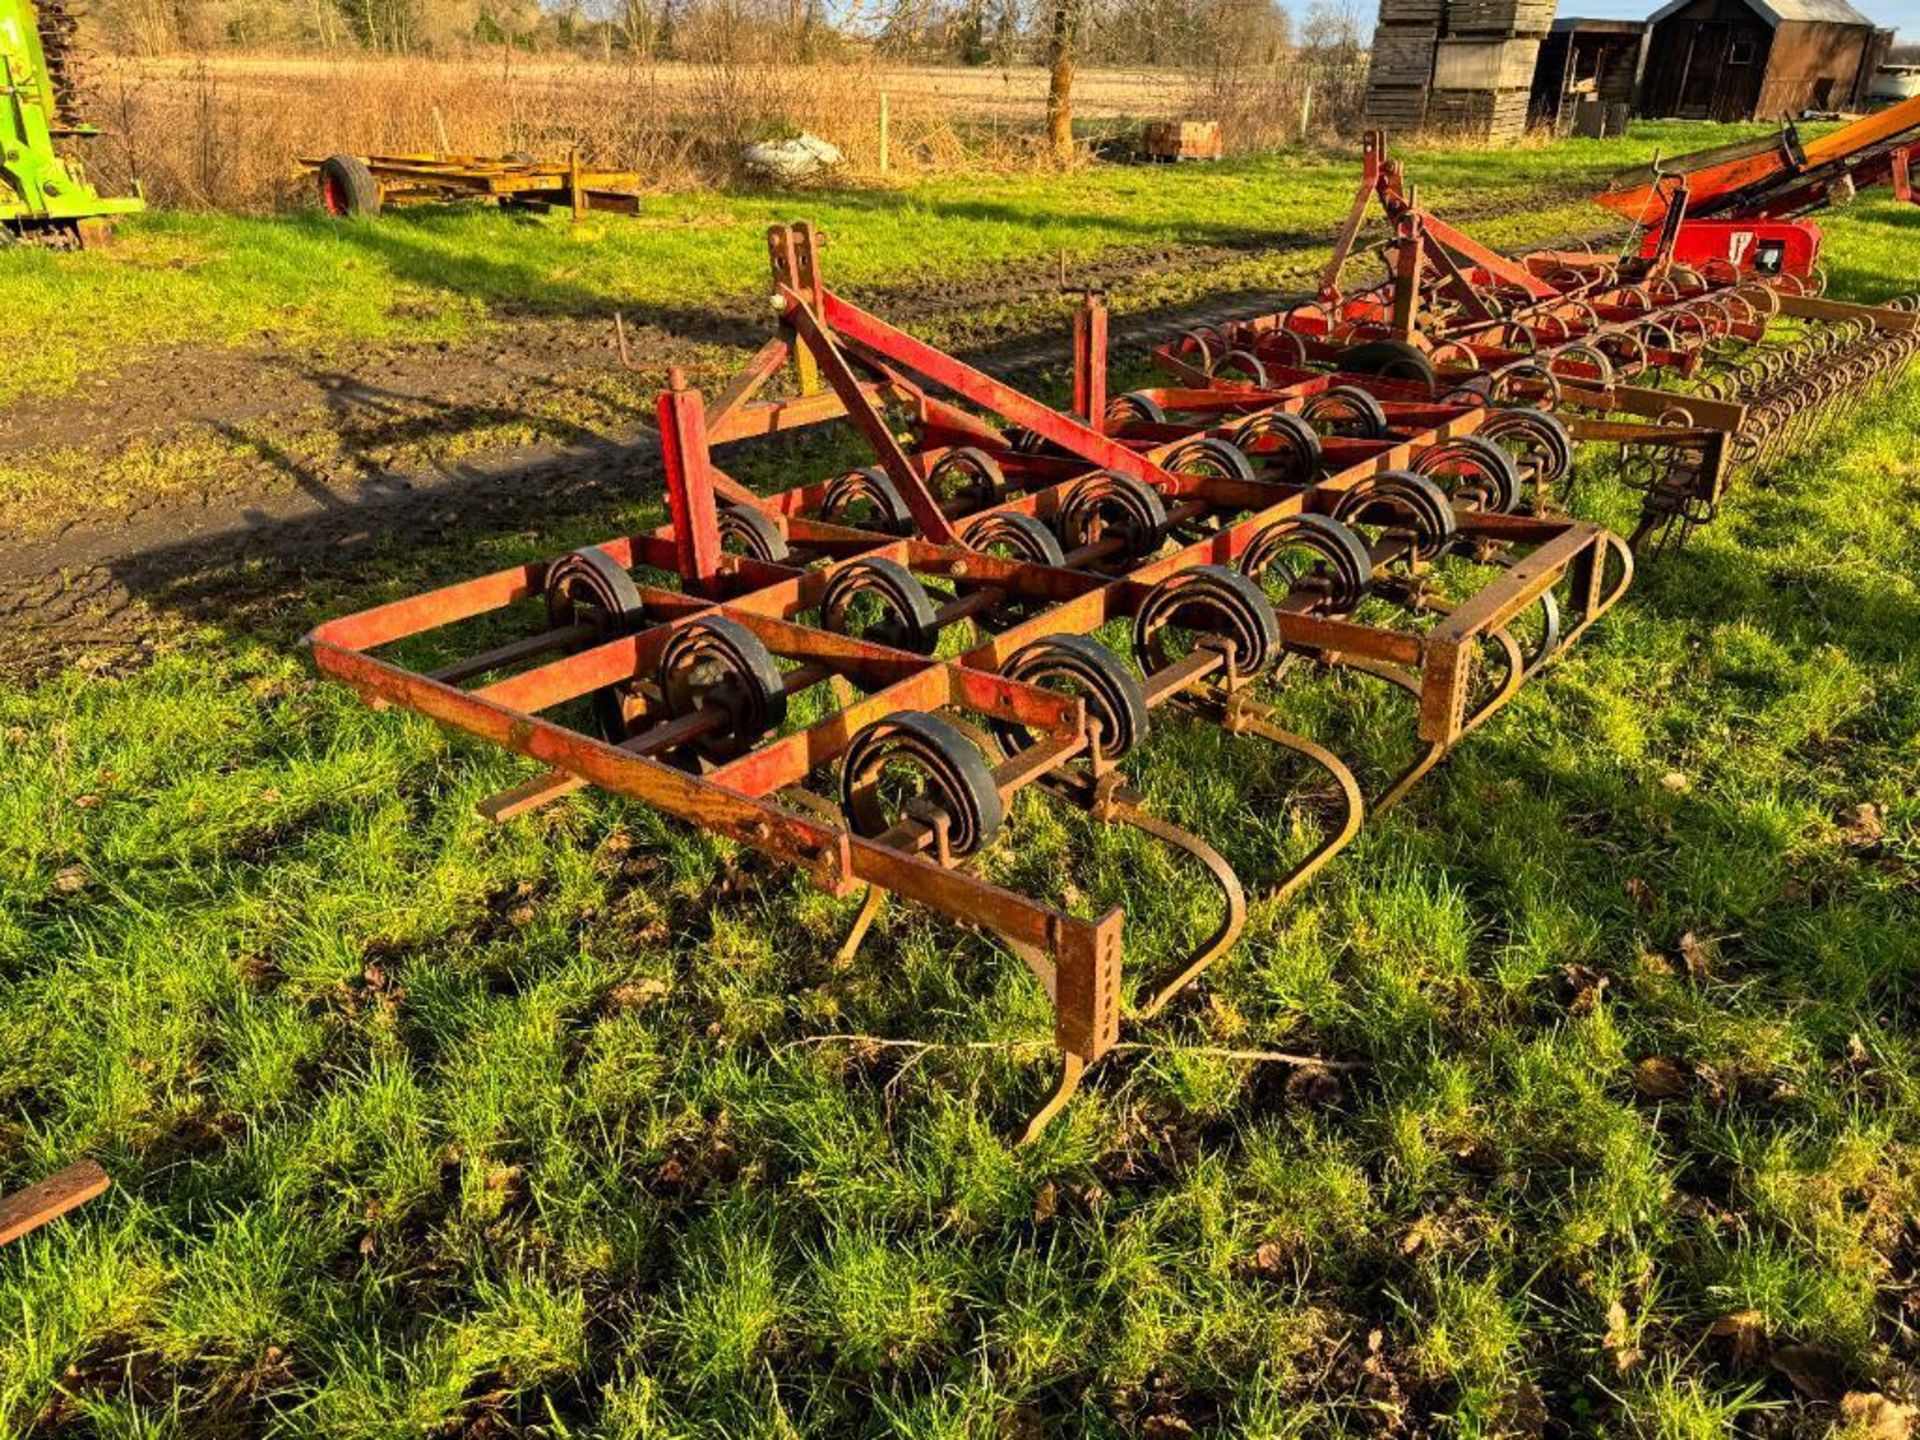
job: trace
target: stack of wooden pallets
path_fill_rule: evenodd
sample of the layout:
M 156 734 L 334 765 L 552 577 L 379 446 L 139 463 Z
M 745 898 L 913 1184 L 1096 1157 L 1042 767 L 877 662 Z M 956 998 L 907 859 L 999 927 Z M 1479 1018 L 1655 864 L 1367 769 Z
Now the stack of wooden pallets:
M 1220 159 L 1223 153 L 1222 129 L 1217 121 L 1183 121 L 1155 121 L 1145 126 L 1141 136 L 1140 151 L 1145 158 L 1167 162 Z
M 1531 84 L 1541 38 L 1553 23 L 1555 0 L 1382 0 L 1380 25 L 1376 32 L 1367 95 L 1368 121 L 1390 131 L 1443 130 L 1469 139 L 1500 140 L 1518 137 L 1526 128 Z
M 1368 123 L 1391 133 L 1413 133 L 1423 128 L 1436 48 L 1445 20 L 1446 0 L 1381 0 L 1379 24 L 1373 39 L 1365 107 Z

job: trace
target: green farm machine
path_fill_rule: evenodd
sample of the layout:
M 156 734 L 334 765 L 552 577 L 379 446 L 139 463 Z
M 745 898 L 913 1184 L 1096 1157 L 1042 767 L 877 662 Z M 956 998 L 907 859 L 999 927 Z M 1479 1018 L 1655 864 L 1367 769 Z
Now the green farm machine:
M 76 20 L 67 0 L 0 0 L 0 244 L 19 239 L 74 249 L 104 232 L 111 217 L 139 211 L 145 204 L 140 197 L 103 198 L 87 182 L 80 161 L 56 148 L 61 143 L 96 134 L 72 110 L 78 89 L 74 45 Z

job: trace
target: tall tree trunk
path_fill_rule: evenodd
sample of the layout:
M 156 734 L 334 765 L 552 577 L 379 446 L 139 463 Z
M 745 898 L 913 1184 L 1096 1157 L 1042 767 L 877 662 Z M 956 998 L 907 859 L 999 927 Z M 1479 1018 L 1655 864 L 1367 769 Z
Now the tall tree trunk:
M 1079 0 L 1053 0 L 1052 27 L 1049 48 L 1050 82 L 1047 105 L 1047 124 L 1050 146 L 1056 159 L 1062 162 L 1071 161 L 1074 151 L 1072 128 L 1072 98 L 1079 17 Z

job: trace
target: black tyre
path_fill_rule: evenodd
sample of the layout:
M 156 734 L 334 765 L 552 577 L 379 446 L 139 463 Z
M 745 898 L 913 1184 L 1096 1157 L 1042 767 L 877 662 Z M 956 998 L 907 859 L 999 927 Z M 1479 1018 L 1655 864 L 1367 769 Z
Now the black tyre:
M 854 833 L 869 839 L 880 836 L 906 818 L 930 821 L 936 813 L 946 818 L 949 849 L 956 859 L 974 854 L 992 839 L 1004 819 L 1004 807 L 989 768 L 979 749 L 953 724 L 931 713 L 907 711 L 871 723 L 857 734 L 847 749 L 841 772 L 841 809 Z
M 549 564 L 541 586 L 549 623 L 555 630 L 585 623 L 593 632 L 580 649 L 638 631 L 646 623 L 642 601 L 634 581 L 624 568 L 597 547 L 583 547 Z M 628 702 L 632 695 L 631 687 L 620 683 L 594 692 L 591 701 L 602 736 L 616 744 L 630 734 Z
M 1570 471 L 1573 459 L 1573 440 L 1564 422 L 1550 412 L 1529 408 L 1504 409 L 1490 417 L 1478 433 L 1504 447 L 1523 470 L 1528 471 L 1542 484 L 1552 486 L 1562 481 Z
M 1256 413 L 1238 422 L 1230 432 L 1234 444 L 1269 472 L 1268 477 L 1287 484 L 1308 484 L 1318 476 L 1323 448 L 1318 433 L 1302 417 L 1289 412 L 1274 410 Z
M 1414 459 L 1411 469 L 1438 482 L 1454 502 L 1484 511 L 1509 514 L 1518 503 L 1521 487 L 1519 474 L 1511 455 L 1495 443 L 1472 433 L 1447 439 L 1420 452 Z
M 943 506 L 957 507 L 960 514 L 971 514 L 998 504 L 1005 493 L 1006 483 L 1001 466 L 989 453 L 976 447 L 962 446 L 947 451 L 927 472 L 927 487 Z
M 1244 452 L 1231 442 L 1215 436 L 1198 436 L 1180 442 L 1167 452 L 1161 462 L 1163 468 L 1173 473 L 1253 482 L 1257 479 L 1254 468 Z
M 1239 559 L 1241 573 L 1260 583 L 1267 591 L 1291 599 L 1303 594 L 1312 596 L 1314 612 L 1337 616 L 1349 613 L 1366 597 L 1372 582 L 1372 560 L 1367 546 L 1354 531 L 1341 522 L 1320 514 L 1298 514 L 1273 522 L 1254 537 Z
M 1389 428 L 1386 414 L 1379 403 L 1370 393 L 1353 386 L 1336 386 L 1312 397 L 1302 406 L 1301 416 L 1324 434 L 1370 439 L 1385 438 Z
M 1126 558 L 1140 558 L 1155 552 L 1167 537 L 1167 513 L 1160 495 L 1143 482 L 1119 472 L 1103 470 L 1084 476 L 1063 498 L 1057 520 L 1063 544 L 1070 550 L 1107 540 L 1118 541 Z
M 772 516 L 764 512 L 742 504 L 730 504 L 719 508 L 717 525 L 723 549 L 769 563 L 784 563 L 790 558 L 791 552 L 787 539 Z
M 1129 422 L 1142 422 L 1152 424 L 1164 424 L 1168 420 L 1164 408 L 1150 395 L 1144 392 L 1132 391 L 1112 397 L 1106 409 L 1106 420 L 1111 425 L 1123 425 Z
M 1383 339 L 1361 343 L 1347 349 L 1340 357 L 1337 367 L 1343 373 L 1371 375 L 1384 379 L 1421 386 L 1431 395 L 1437 384 L 1437 373 L 1427 355 L 1417 347 L 1406 341 Z
M 1427 476 L 1404 470 L 1388 470 L 1364 477 L 1342 495 L 1334 511 L 1334 518 L 1348 525 L 1364 525 L 1403 533 L 1412 540 L 1416 557 L 1428 561 L 1440 553 L 1458 532 L 1455 511 L 1445 491 Z
M 938 643 L 939 629 L 932 599 L 910 571 L 891 559 L 876 557 L 854 560 L 832 573 L 822 592 L 820 606 L 822 629 L 923 655 L 932 654 Z
M 374 218 L 382 209 L 382 193 L 377 181 L 364 161 L 356 156 L 337 153 L 324 160 L 317 171 L 317 182 L 321 203 L 326 212 L 336 218 Z
M 1242 677 L 1261 674 L 1277 656 L 1281 639 L 1276 614 L 1259 585 L 1246 576 L 1221 566 L 1201 565 L 1175 573 L 1151 591 L 1136 614 L 1133 641 L 1136 662 L 1149 674 L 1169 668 L 1205 643 L 1220 643 L 1229 655 L 1236 674 Z
M 1057 537 L 1036 517 L 1017 511 L 996 511 L 979 517 L 963 528 L 962 537 L 969 547 L 1005 558 L 1056 567 L 1065 565 L 1064 552 Z
M 704 735 L 694 742 L 700 751 L 714 760 L 732 759 L 748 750 L 760 737 L 783 723 L 788 705 L 781 674 L 770 652 L 754 633 L 739 622 L 724 616 L 705 616 L 677 631 L 662 650 L 657 676 L 669 716 L 677 719 L 704 709 L 719 709 L 728 716 L 727 728 Z
M 1150 715 L 1142 683 L 1110 652 L 1088 636 L 1070 634 L 1044 638 L 1024 646 L 1000 669 L 1003 677 L 1040 686 L 1083 700 L 1089 723 L 1097 728 L 1102 756 L 1110 761 L 1124 758 L 1146 737 Z M 992 730 L 1007 755 L 1032 743 L 1028 730 L 1012 722 L 995 720 Z
M 821 518 L 831 523 L 899 536 L 909 533 L 913 527 L 912 516 L 898 490 L 882 468 L 875 466 L 845 472 L 827 483 L 820 505 Z

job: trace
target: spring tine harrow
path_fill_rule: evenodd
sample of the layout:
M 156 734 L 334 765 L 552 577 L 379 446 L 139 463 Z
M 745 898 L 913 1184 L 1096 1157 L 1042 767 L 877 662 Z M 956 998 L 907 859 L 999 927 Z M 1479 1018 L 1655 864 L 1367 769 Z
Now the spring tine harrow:
M 1148 808 L 1125 774 L 1157 711 L 1261 740 L 1322 776 L 1332 798 L 1315 840 L 1263 892 L 1284 901 L 1351 843 L 1368 811 L 1389 805 L 1619 600 L 1633 573 L 1627 545 L 1596 524 L 1525 511 L 1525 495 L 1564 478 L 1572 443 L 1554 415 L 1375 376 L 1344 377 L 1251 359 L 1245 376 L 1107 398 L 1105 302 L 1085 291 L 1074 319 L 1074 408 L 1058 412 L 853 306 L 824 284 L 813 229 L 795 224 L 769 233 L 778 332 L 711 403 L 675 373 L 658 407 L 670 522 L 658 528 L 333 620 L 307 637 L 317 666 L 379 704 L 399 704 L 534 759 L 542 771 L 481 805 L 502 822 L 595 784 L 798 865 L 817 886 L 861 901 L 838 956 L 850 962 L 893 893 L 996 936 L 1036 976 L 1052 1002 L 1059 1075 L 1021 1133 L 1037 1135 L 1116 1041 L 1122 1016 L 1122 913 L 1087 919 L 993 883 L 982 865 L 1025 791 L 1168 846 L 1221 892 L 1218 923 L 1139 994 L 1136 1014 L 1154 1015 L 1229 951 L 1247 923 L 1248 892 L 1219 847 Z M 1335 750 L 1285 724 L 1268 690 L 1336 671 L 1380 678 L 1414 700 L 1416 755 L 1372 800 Z M 865 440 L 873 461 L 769 496 L 738 483 L 714 458 L 728 444 L 844 422 Z M 478 651 L 418 669 L 410 657 L 464 645 L 475 629 L 487 641 Z M 1528 614 L 1540 617 L 1527 644 L 1513 629 Z

